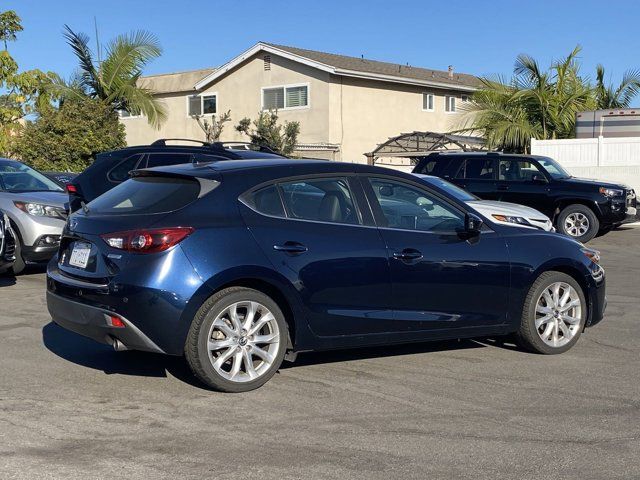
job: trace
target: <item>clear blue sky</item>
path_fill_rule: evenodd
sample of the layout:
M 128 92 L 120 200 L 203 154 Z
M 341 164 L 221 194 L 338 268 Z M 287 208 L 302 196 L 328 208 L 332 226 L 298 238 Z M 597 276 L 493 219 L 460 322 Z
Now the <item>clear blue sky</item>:
M 292 1 L 216 0 L 173 1 L 165 0 L 142 1 L 138 0 L 78 1 L 11 0 L 2 2 L 0 10 L 13 9 L 22 17 L 25 30 L 9 49 L 22 67 L 55 71 L 67 77 L 75 69 L 75 60 L 62 35 L 63 24 L 69 24 L 73 30 L 87 32 L 94 40 L 94 16 L 101 40 L 106 41 L 117 34 L 137 29 L 147 29 L 158 36 L 164 49 L 163 56 L 150 65 L 147 74 L 187 70 L 221 65 L 259 40 L 336 53 L 444 70 L 452 63 L 456 71 L 480 75 L 499 73 L 510 75 L 516 55 L 524 52 L 532 55 L 546 66 L 552 59 L 567 55 L 577 43 L 582 45 L 583 73 L 593 77 L 596 63 L 603 63 L 614 80 L 618 81 L 626 69 L 640 68 L 640 37 L 634 29 L 640 19 L 640 1 L 565 1 L 449 0 L 445 1 L 357 0 Z

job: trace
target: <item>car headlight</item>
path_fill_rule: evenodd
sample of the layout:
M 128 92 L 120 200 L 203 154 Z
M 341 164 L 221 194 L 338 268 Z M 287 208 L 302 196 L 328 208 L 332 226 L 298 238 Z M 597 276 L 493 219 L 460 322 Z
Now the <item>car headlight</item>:
M 25 202 L 14 201 L 14 205 L 21 210 L 30 215 L 40 217 L 49 217 L 63 219 L 65 218 L 65 211 L 63 208 L 55 206 L 37 203 Z
M 610 188 L 604 187 L 600 187 L 599 190 L 600 193 L 608 197 L 615 197 L 622 196 L 625 192 L 621 189 Z
M 491 215 L 497 220 L 502 222 L 511 223 L 527 226 L 534 226 L 526 219 L 522 217 L 514 216 L 509 216 L 497 214 Z

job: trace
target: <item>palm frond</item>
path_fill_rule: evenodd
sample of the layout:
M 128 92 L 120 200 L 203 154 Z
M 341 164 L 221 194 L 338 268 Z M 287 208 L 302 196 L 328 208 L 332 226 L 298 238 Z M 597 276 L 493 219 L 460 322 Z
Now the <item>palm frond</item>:
M 72 49 L 78 59 L 81 72 L 81 76 L 84 86 L 93 91 L 97 97 L 101 97 L 102 89 L 98 71 L 96 69 L 93 62 L 93 55 L 89 47 L 89 37 L 85 34 L 80 32 L 76 33 L 67 25 L 65 25 L 65 31 L 63 34 L 66 39 L 68 44 Z

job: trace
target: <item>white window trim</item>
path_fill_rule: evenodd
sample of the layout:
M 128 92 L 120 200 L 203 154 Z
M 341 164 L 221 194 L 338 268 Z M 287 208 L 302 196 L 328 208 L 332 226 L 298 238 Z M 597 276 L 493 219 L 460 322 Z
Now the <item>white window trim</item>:
M 310 83 L 302 83 L 281 85 L 277 85 L 261 87 L 261 110 L 266 110 L 264 107 L 264 91 L 268 89 L 284 88 L 284 101 L 286 106 L 286 88 L 307 87 L 307 105 L 303 106 L 293 107 L 284 107 L 277 110 L 279 111 L 302 110 L 311 108 L 311 90 Z
M 458 112 L 458 108 L 457 101 L 458 99 L 456 95 L 445 95 L 444 98 L 444 112 L 447 114 L 457 114 Z M 448 110 L 448 99 L 450 98 L 454 98 L 455 100 L 454 104 L 455 106 L 455 110 L 453 111 Z
M 203 97 L 216 96 L 216 113 L 201 113 L 201 116 L 211 116 L 216 115 L 218 111 L 220 111 L 219 97 L 218 92 L 202 92 L 195 94 L 185 96 L 186 104 L 186 114 L 187 118 L 193 118 L 194 116 L 189 114 L 189 102 L 190 98 L 198 96 L 200 97 L 201 112 L 203 111 Z
M 422 92 L 421 101 L 422 99 L 422 111 L 429 112 L 434 112 L 435 110 L 435 101 L 436 95 L 432 92 L 427 92 Z M 432 108 L 424 108 L 424 95 L 428 95 L 432 96 Z
M 142 118 L 143 116 L 142 114 L 136 115 L 130 115 L 126 117 L 121 116 L 116 112 L 120 120 L 125 120 Z M 122 109 L 118 109 L 118 111 L 120 110 Z

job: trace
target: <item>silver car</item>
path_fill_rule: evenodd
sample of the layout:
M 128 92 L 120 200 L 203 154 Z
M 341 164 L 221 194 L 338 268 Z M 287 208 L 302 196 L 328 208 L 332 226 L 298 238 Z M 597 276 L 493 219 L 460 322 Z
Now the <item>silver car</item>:
M 58 248 L 62 229 L 66 221 L 68 196 L 59 184 L 21 162 L 7 159 L 0 159 L 0 209 L 7 214 L 16 237 L 15 262 L 13 268 L 14 273 L 19 273 L 24 269 L 26 264 L 46 263 L 56 252 Z

